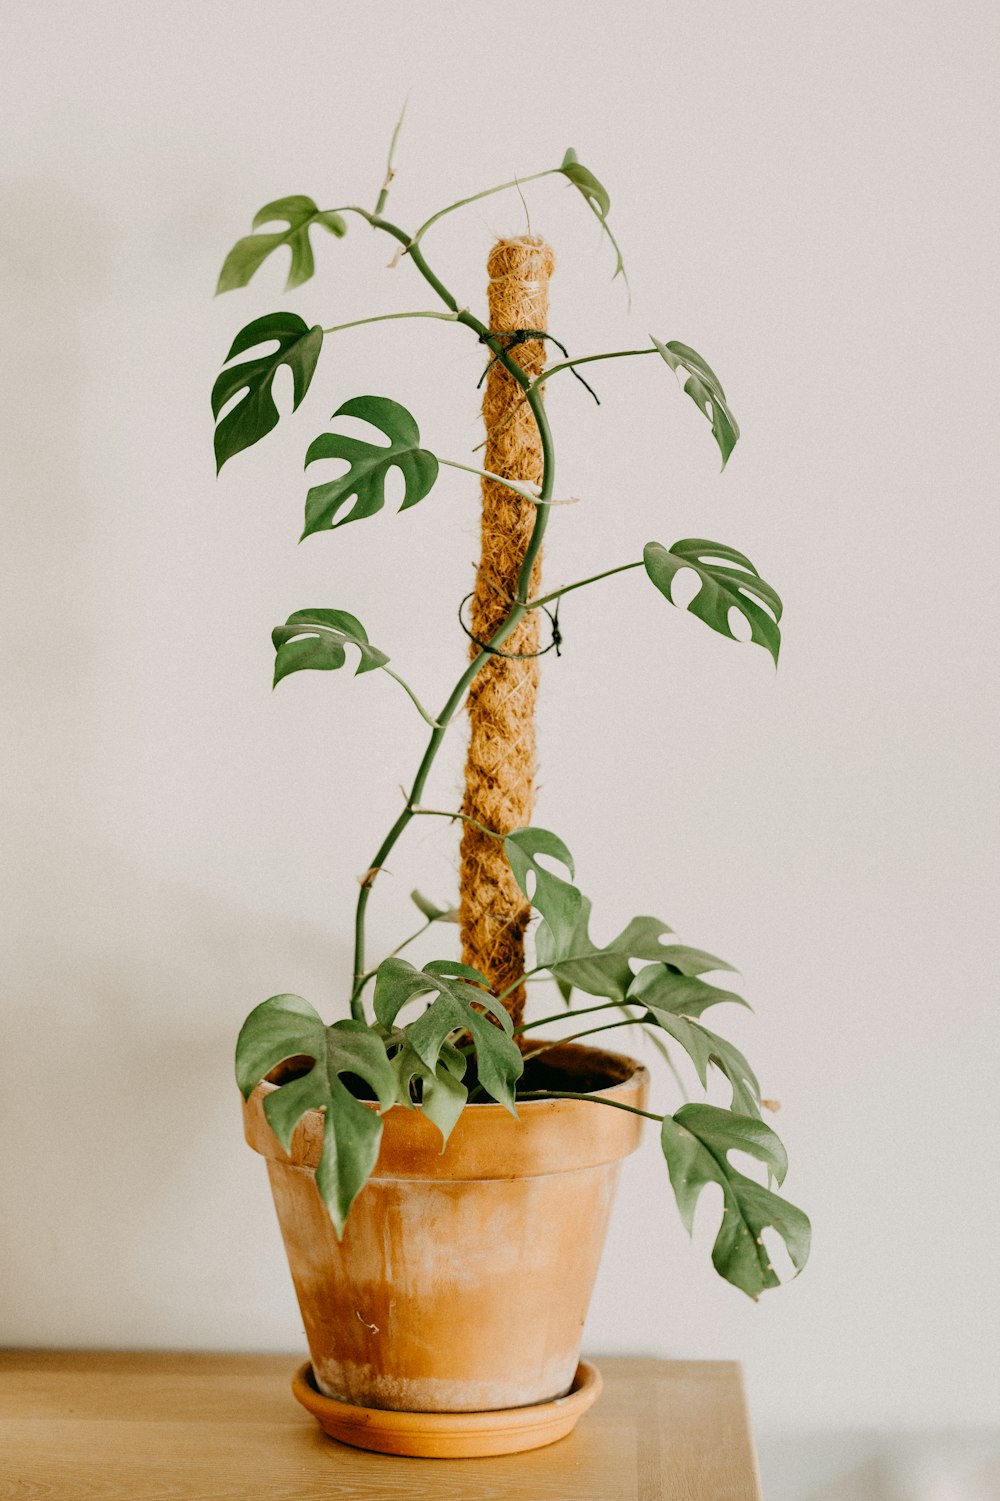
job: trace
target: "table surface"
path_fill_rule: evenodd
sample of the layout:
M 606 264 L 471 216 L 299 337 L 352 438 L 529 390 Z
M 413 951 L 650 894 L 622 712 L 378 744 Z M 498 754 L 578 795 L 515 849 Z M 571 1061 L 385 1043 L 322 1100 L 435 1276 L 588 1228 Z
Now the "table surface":
M 646 1501 L 760 1501 L 760 1486 L 739 1367 L 733 1363 L 597 1358 L 605 1383 L 603 1395 L 570 1437 L 535 1452 L 482 1460 L 402 1459 L 354 1450 L 329 1440 L 293 1399 L 288 1385 L 298 1361 L 292 1356 L 29 1351 L 0 1351 L 0 1498 L 52 1497 L 62 1501 L 236 1501 L 329 1501 L 333 1498 L 406 1498 L 411 1501 Z

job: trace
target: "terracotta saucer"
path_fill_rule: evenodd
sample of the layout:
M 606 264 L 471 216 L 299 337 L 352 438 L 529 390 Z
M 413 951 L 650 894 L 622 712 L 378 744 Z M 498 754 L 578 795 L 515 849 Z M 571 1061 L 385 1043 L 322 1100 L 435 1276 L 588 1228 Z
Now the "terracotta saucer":
M 292 1392 L 330 1437 L 354 1447 L 403 1456 L 438 1458 L 484 1457 L 519 1452 L 547 1445 L 567 1435 L 599 1395 L 603 1384 L 598 1368 L 581 1360 L 569 1391 L 563 1396 L 535 1405 L 482 1412 L 432 1413 L 403 1412 L 357 1406 L 323 1395 L 316 1387 L 310 1362 L 302 1365 L 293 1377 Z

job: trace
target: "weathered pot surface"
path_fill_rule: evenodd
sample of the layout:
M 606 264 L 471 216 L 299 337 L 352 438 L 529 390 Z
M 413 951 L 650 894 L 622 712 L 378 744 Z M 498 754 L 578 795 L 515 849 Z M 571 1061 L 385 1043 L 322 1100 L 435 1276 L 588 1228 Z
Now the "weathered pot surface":
M 360 1408 L 416 1413 L 478 1413 L 550 1402 L 569 1393 L 577 1373 L 580 1340 L 622 1159 L 637 1147 L 643 1121 L 635 1115 L 588 1101 L 546 1099 L 520 1101 L 517 1120 L 495 1103 L 466 1106 L 443 1152 L 440 1133 L 419 1111 L 395 1107 L 387 1113 L 376 1171 L 354 1204 L 340 1243 L 313 1181 L 322 1143 L 322 1112 L 303 1116 L 287 1154 L 272 1133 L 263 1112 L 263 1099 L 276 1085 L 264 1082 L 244 1106 L 246 1140 L 264 1155 L 312 1359 L 316 1392 Z M 543 1086 L 590 1093 L 641 1109 L 645 1102 L 649 1073 L 634 1059 L 577 1044 L 558 1044 L 544 1055 L 562 1081 Z

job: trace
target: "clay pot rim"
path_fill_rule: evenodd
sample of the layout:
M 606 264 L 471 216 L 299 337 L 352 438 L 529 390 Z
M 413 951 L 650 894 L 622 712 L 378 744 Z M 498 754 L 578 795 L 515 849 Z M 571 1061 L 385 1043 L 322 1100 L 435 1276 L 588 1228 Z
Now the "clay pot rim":
M 549 1098 L 518 1100 L 516 1118 L 503 1106 L 492 1101 L 465 1107 L 443 1151 L 439 1130 L 418 1107 L 393 1106 L 380 1115 L 384 1124 L 379 1160 L 372 1176 L 392 1178 L 480 1179 L 542 1176 L 592 1167 L 629 1156 L 639 1144 L 644 1118 L 630 1111 L 594 1106 L 600 1098 L 642 1109 L 646 1101 L 650 1076 L 644 1064 L 628 1056 L 574 1042 L 552 1047 L 552 1061 L 568 1057 L 576 1061 L 579 1071 L 602 1060 L 607 1070 L 622 1076 L 597 1089 L 581 1090 L 582 1099 Z M 254 1090 L 244 1108 L 245 1135 L 250 1146 L 268 1158 L 302 1167 L 316 1167 L 323 1146 L 323 1111 L 306 1111 L 295 1132 L 287 1155 L 268 1125 L 263 1108 L 264 1098 L 281 1086 L 264 1081 Z M 377 1101 L 365 1101 L 367 1108 L 378 1111 Z

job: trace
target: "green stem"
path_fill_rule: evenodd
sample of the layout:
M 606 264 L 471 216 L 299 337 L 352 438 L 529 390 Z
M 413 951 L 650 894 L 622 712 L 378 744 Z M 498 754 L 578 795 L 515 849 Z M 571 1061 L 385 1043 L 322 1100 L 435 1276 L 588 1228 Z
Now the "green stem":
M 532 384 L 533 389 L 547 381 L 551 376 L 564 370 L 584 364 L 610 359 L 655 354 L 660 352 L 655 347 L 636 350 L 627 350 L 610 352 L 572 359 L 561 362 L 542 371 L 534 380 Z
M 378 315 L 355 320 L 342 324 L 323 329 L 324 336 L 361 326 L 383 322 L 403 319 L 424 318 L 453 322 L 457 321 L 457 314 L 453 312 L 445 313 L 434 311 L 412 311 Z
M 410 811 L 416 816 L 432 816 L 462 821 L 472 825 L 485 835 L 498 840 L 503 840 L 505 836 L 489 828 L 473 817 L 458 811 L 439 810 L 420 807 L 412 807 Z
M 396 147 L 405 116 L 408 101 L 404 100 L 403 106 L 392 134 L 387 161 L 386 175 L 378 197 L 374 212 L 376 217 L 381 214 L 386 202 L 391 184 L 395 175 L 395 167 L 394 162 Z
M 587 1029 L 546 1043 L 530 1052 L 523 1053 L 523 1057 L 526 1062 L 552 1049 L 578 1040 L 583 1037 L 625 1026 L 635 1025 L 638 1018 L 630 1018 Z
M 538 501 L 550 501 L 554 482 L 554 451 L 551 433 L 539 392 L 533 389 L 530 377 L 477 317 L 465 309 L 460 309 L 456 299 L 427 264 L 417 244 L 401 228 L 354 205 L 350 211 L 357 212 L 376 228 L 382 229 L 406 248 L 415 267 L 460 322 L 474 332 L 481 343 L 490 349 L 524 391 L 537 425 L 543 453 L 543 477 Z M 437 720 L 404 807 L 370 863 L 370 867 L 381 867 L 413 817 L 448 726 L 474 677 L 488 661 L 491 654 L 483 649 L 470 663 L 455 686 Z M 533 567 L 541 548 L 550 508 L 541 504 L 536 509 L 534 526 L 517 579 L 516 601 L 488 644 L 494 648 L 503 644 L 527 613 L 526 599 Z M 361 993 L 364 981 L 365 919 L 371 884 L 361 887 L 356 908 L 351 1015 L 358 1020 L 366 1020 Z
M 402 687 L 409 697 L 425 722 L 433 728 L 444 728 L 438 721 L 433 718 L 421 703 L 415 693 L 405 681 L 389 667 L 383 666 L 382 670 Z
M 565 1099 L 587 1101 L 626 1111 L 662 1124 L 663 1117 L 625 1104 L 621 1102 L 608 1099 L 601 1095 L 549 1090 L 519 1093 L 516 1098 L 520 1100 L 537 1099 Z
M 482 191 L 457 201 L 436 212 L 417 230 L 410 243 L 411 247 L 418 246 L 423 236 L 434 224 L 447 215 L 461 208 L 487 197 L 512 188 L 518 188 L 523 184 L 556 174 L 560 169 L 553 168 L 525 177 L 512 180 Z
M 501 991 L 496 998 L 502 1002 L 509 995 L 516 990 L 524 983 L 540 973 L 547 966 L 539 965 L 523 974 Z
M 472 474 L 497 482 L 529 502 L 536 505 L 540 503 L 538 495 L 524 488 L 520 485 L 504 477 L 488 471 L 438 457 L 439 464 Z
M 643 559 L 635 562 L 624 564 L 562 587 L 538 598 L 528 601 L 526 606 L 528 610 L 539 608 L 564 595 L 595 582 L 619 573 L 644 566 Z
M 610 1000 L 590 1007 L 575 1009 L 567 1009 L 562 1012 L 521 1024 L 514 1029 L 515 1036 L 532 1029 L 552 1023 L 595 1013 L 606 1009 L 619 1008 L 627 1002 Z

